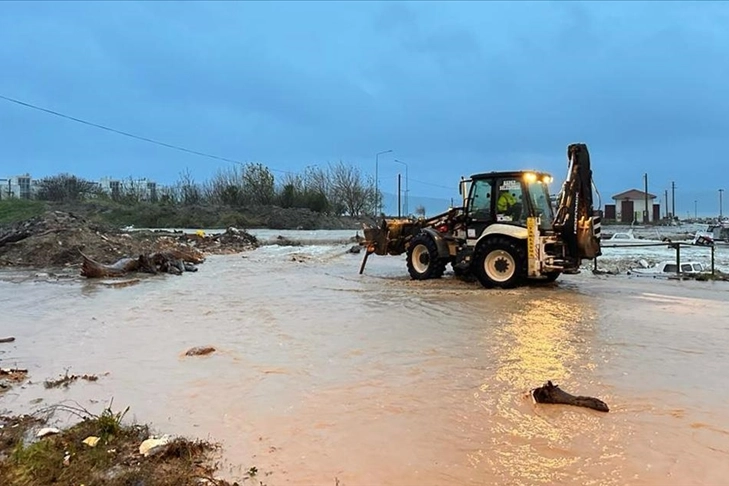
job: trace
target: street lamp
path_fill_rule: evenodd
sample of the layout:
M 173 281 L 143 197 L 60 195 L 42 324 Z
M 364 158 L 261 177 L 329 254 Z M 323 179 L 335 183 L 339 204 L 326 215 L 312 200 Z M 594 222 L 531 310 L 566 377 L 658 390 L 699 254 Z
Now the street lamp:
M 394 162 L 401 164 L 405 166 L 405 189 L 404 208 L 404 212 L 406 216 L 409 214 L 408 211 L 408 167 L 407 163 L 395 159 Z
M 386 153 L 390 153 L 394 150 L 386 150 L 376 154 L 376 160 L 375 183 L 375 188 L 376 192 L 375 197 L 375 201 L 376 209 L 378 214 L 382 211 L 380 211 L 379 188 L 379 184 L 378 180 L 379 172 L 378 165 L 379 167 L 379 156 Z

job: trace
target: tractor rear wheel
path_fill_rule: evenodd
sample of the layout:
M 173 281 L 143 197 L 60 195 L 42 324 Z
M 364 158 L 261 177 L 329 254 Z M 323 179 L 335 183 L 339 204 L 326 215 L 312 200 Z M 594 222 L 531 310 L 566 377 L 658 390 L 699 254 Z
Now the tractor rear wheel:
M 407 265 L 408 271 L 412 279 L 421 280 L 440 278 L 444 273 L 447 262 L 448 261 L 439 257 L 437 245 L 432 237 L 425 233 L 420 233 L 411 240 L 407 253 Z
M 481 243 L 475 250 L 473 264 L 474 272 L 480 283 L 487 288 L 512 288 L 518 286 L 526 278 L 526 250 L 524 244 L 507 238 L 499 237 L 493 237 Z

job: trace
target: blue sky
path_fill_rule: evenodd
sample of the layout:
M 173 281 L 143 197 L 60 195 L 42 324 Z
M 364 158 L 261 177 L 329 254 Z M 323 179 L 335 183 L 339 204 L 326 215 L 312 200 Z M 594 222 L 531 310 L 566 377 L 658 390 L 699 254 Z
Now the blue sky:
M 456 196 L 459 176 L 489 170 L 532 167 L 552 172 L 560 182 L 566 171 L 565 154 L 568 143 L 587 142 L 592 154 L 595 179 L 603 198 L 632 187 L 641 188 L 643 172 L 649 172 L 650 191 L 659 195 L 676 180 L 677 213 L 692 212 L 697 199 L 700 213 L 718 213 L 718 187 L 729 186 L 726 141 L 729 129 L 729 4 L 718 2 L 374 2 L 0 2 L 0 94 L 140 135 L 241 161 L 259 161 L 275 169 L 298 172 L 305 166 L 343 160 L 374 174 L 375 152 L 394 150 L 380 159 L 380 184 L 385 192 L 394 192 L 399 159 L 409 164 L 411 196 L 431 196 L 433 205 Z M 170 183 L 187 167 L 199 178 L 205 178 L 227 163 L 190 155 L 126 138 L 0 101 L 0 174 L 27 172 L 39 176 L 68 171 L 94 179 L 105 175 L 147 177 Z

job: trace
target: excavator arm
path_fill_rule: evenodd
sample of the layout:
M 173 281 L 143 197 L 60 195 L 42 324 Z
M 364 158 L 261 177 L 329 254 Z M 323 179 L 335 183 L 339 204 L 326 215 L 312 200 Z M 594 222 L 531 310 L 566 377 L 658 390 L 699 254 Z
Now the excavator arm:
M 566 256 L 578 262 L 583 259 L 593 259 L 601 254 L 600 245 L 600 218 L 596 214 L 593 207 L 592 182 L 592 173 L 589 152 L 585 144 L 570 144 L 567 151 L 568 161 L 568 173 L 558 198 L 556 213 L 553 225 L 553 229 L 561 236 L 565 244 Z

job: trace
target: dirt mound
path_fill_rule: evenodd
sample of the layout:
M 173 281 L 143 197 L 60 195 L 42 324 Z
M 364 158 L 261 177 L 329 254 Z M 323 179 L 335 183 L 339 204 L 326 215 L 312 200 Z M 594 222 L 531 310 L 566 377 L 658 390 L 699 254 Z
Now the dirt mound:
M 82 263 L 81 252 L 99 262 L 112 263 L 124 257 L 132 257 L 155 252 L 176 250 L 195 253 L 202 258 L 205 254 L 236 253 L 258 247 L 257 239 L 244 231 L 232 228 L 221 234 L 209 235 L 157 232 L 125 232 L 96 225 L 73 213 L 51 211 L 39 216 L 0 229 L 0 265 L 10 265 L 42 267 L 67 266 Z

